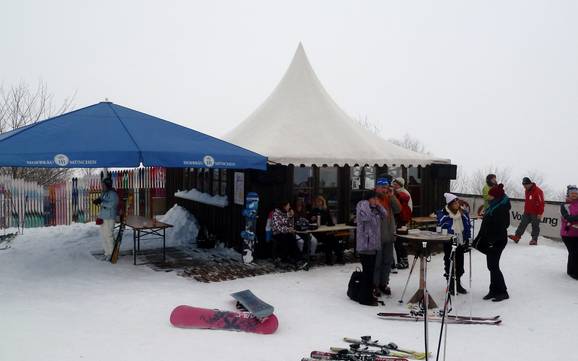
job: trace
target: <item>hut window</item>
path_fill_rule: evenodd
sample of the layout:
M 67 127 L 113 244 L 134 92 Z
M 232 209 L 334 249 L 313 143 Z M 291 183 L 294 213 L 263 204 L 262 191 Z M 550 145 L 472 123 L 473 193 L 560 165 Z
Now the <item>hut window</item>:
M 301 198 L 307 203 L 305 204 L 310 204 L 312 200 L 313 186 L 313 171 L 311 167 L 294 167 L 293 174 L 293 196 L 296 198 Z
M 351 186 L 352 190 L 359 190 L 361 187 L 361 182 L 362 176 L 361 171 L 362 173 L 362 168 L 358 166 L 355 166 L 351 168 Z
M 371 166 L 366 166 L 362 167 L 356 166 L 351 168 L 351 187 L 353 191 L 364 190 L 370 190 L 375 188 L 375 167 Z
M 388 169 L 389 176 L 390 174 L 393 178 L 402 177 L 403 175 L 403 171 L 402 167 L 392 167 Z
M 414 211 L 412 212 L 415 214 L 420 214 L 422 206 L 422 199 L 421 195 L 423 186 L 422 185 L 422 167 L 411 167 L 407 169 L 406 189 L 411 193 Z
M 320 194 L 324 196 L 327 201 L 328 207 L 332 213 L 336 212 L 338 208 L 338 196 L 339 192 L 338 187 L 338 167 L 324 167 L 319 169 L 319 190 Z
M 375 171 L 375 167 L 371 166 L 366 166 L 362 169 L 364 170 L 363 175 L 363 188 L 366 189 L 374 189 L 375 187 L 375 176 L 376 172 Z

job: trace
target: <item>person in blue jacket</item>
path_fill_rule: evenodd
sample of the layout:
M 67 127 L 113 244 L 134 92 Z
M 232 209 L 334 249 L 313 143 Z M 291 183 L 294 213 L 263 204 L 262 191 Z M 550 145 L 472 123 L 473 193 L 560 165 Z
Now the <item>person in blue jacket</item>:
M 110 177 L 106 177 L 102 181 L 103 190 L 99 198 L 95 199 L 93 203 L 100 206 L 99 217 L 102 221 L 100 228 L 100 232 L 103 243 L 104 252 L 104 256 L 103 260 L 110 261 L 114 246 L 114 227 L 118 213 L 118 206 L 119 200 L 117 192 L 113 187 L 112 180 Z
M 456 283 L 454 288 L 453 272 L 450 272 L 450 259 L 452 246 L 450 242 L 444 243 L 444 261 L 445 277 L 451 277 L 450 282 L 450 293 L 454 296 L 454 290 L 461 294 L 467 294 L 467 290 L 461 285 L 460 279 L 464 272 L 464 253 L 469 251 L 469 247 L 471 238 L 471 224 L 469 215 L 467 211 L 461 207 L 459 198 L 455 195 L 450 193 L 445 193 L 446 206 L 437 212 L 437 219 L 438 225 L 443 229 L 447 230 L 448 234 L 455 235 L 455 239 L 457 246 L 455 257 Z

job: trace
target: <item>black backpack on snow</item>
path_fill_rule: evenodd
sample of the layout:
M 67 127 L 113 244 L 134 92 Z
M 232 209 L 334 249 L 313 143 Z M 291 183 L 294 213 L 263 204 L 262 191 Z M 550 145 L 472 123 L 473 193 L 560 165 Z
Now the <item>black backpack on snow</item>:
M 358 302 L 360 301 L 360 294 L 362 286 L 361 287 L 362 279 L 362 272 L 361 272 L 358 267 L 352 274 L 350 278 L 348 286 L 347 295 L 351 300 Z

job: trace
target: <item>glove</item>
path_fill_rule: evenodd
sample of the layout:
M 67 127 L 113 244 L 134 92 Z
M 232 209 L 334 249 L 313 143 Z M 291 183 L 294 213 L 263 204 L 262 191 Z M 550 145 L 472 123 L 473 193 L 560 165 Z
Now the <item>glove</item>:
M 102 199 L 100 197 L 96 199 L 91 202 L 95 205 L 100 205 L 102 203 Z
M 467 242 L 462 245 L 463 249 L 463 252 L 466 253 L 470 252 L 472 247 L 471 248 L 471 244 L 468 242 Z

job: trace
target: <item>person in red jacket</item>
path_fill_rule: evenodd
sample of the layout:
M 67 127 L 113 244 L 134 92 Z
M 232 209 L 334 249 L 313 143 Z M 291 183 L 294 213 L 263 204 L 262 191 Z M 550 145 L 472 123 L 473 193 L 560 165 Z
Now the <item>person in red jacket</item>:
M 530 245 L 537 245 L 537 241 L 540 231 L 540 224 L 542 220 L 545 205 L 543 191 L 527 177 L 524 177 L 522 183 L 525 189 L 525 200 L 524 213 L 522 216 L 521 221 L 514 235 L 509 235 L 508 237 L 517 243 L 518 243 L 522 235 L 530 222 L 532 226 Z
M 399 228 L 403 226 L 407 226 L 411 221 L 412 215 L 413 205 L 411 196 L 409 192 L 405 187 L 405 180 L 401 177 L 393 179 L 392 186 L 395 192 L 395 195 L 401 206 L 401 211 L 397 214 L 395 214 L 396 226 Z M 397 257 L 397 268 L 404 269 L 409 267 L 408 262 L 408 252 L 401 238 L 397 238 L 395 242 L 395 249 Z

